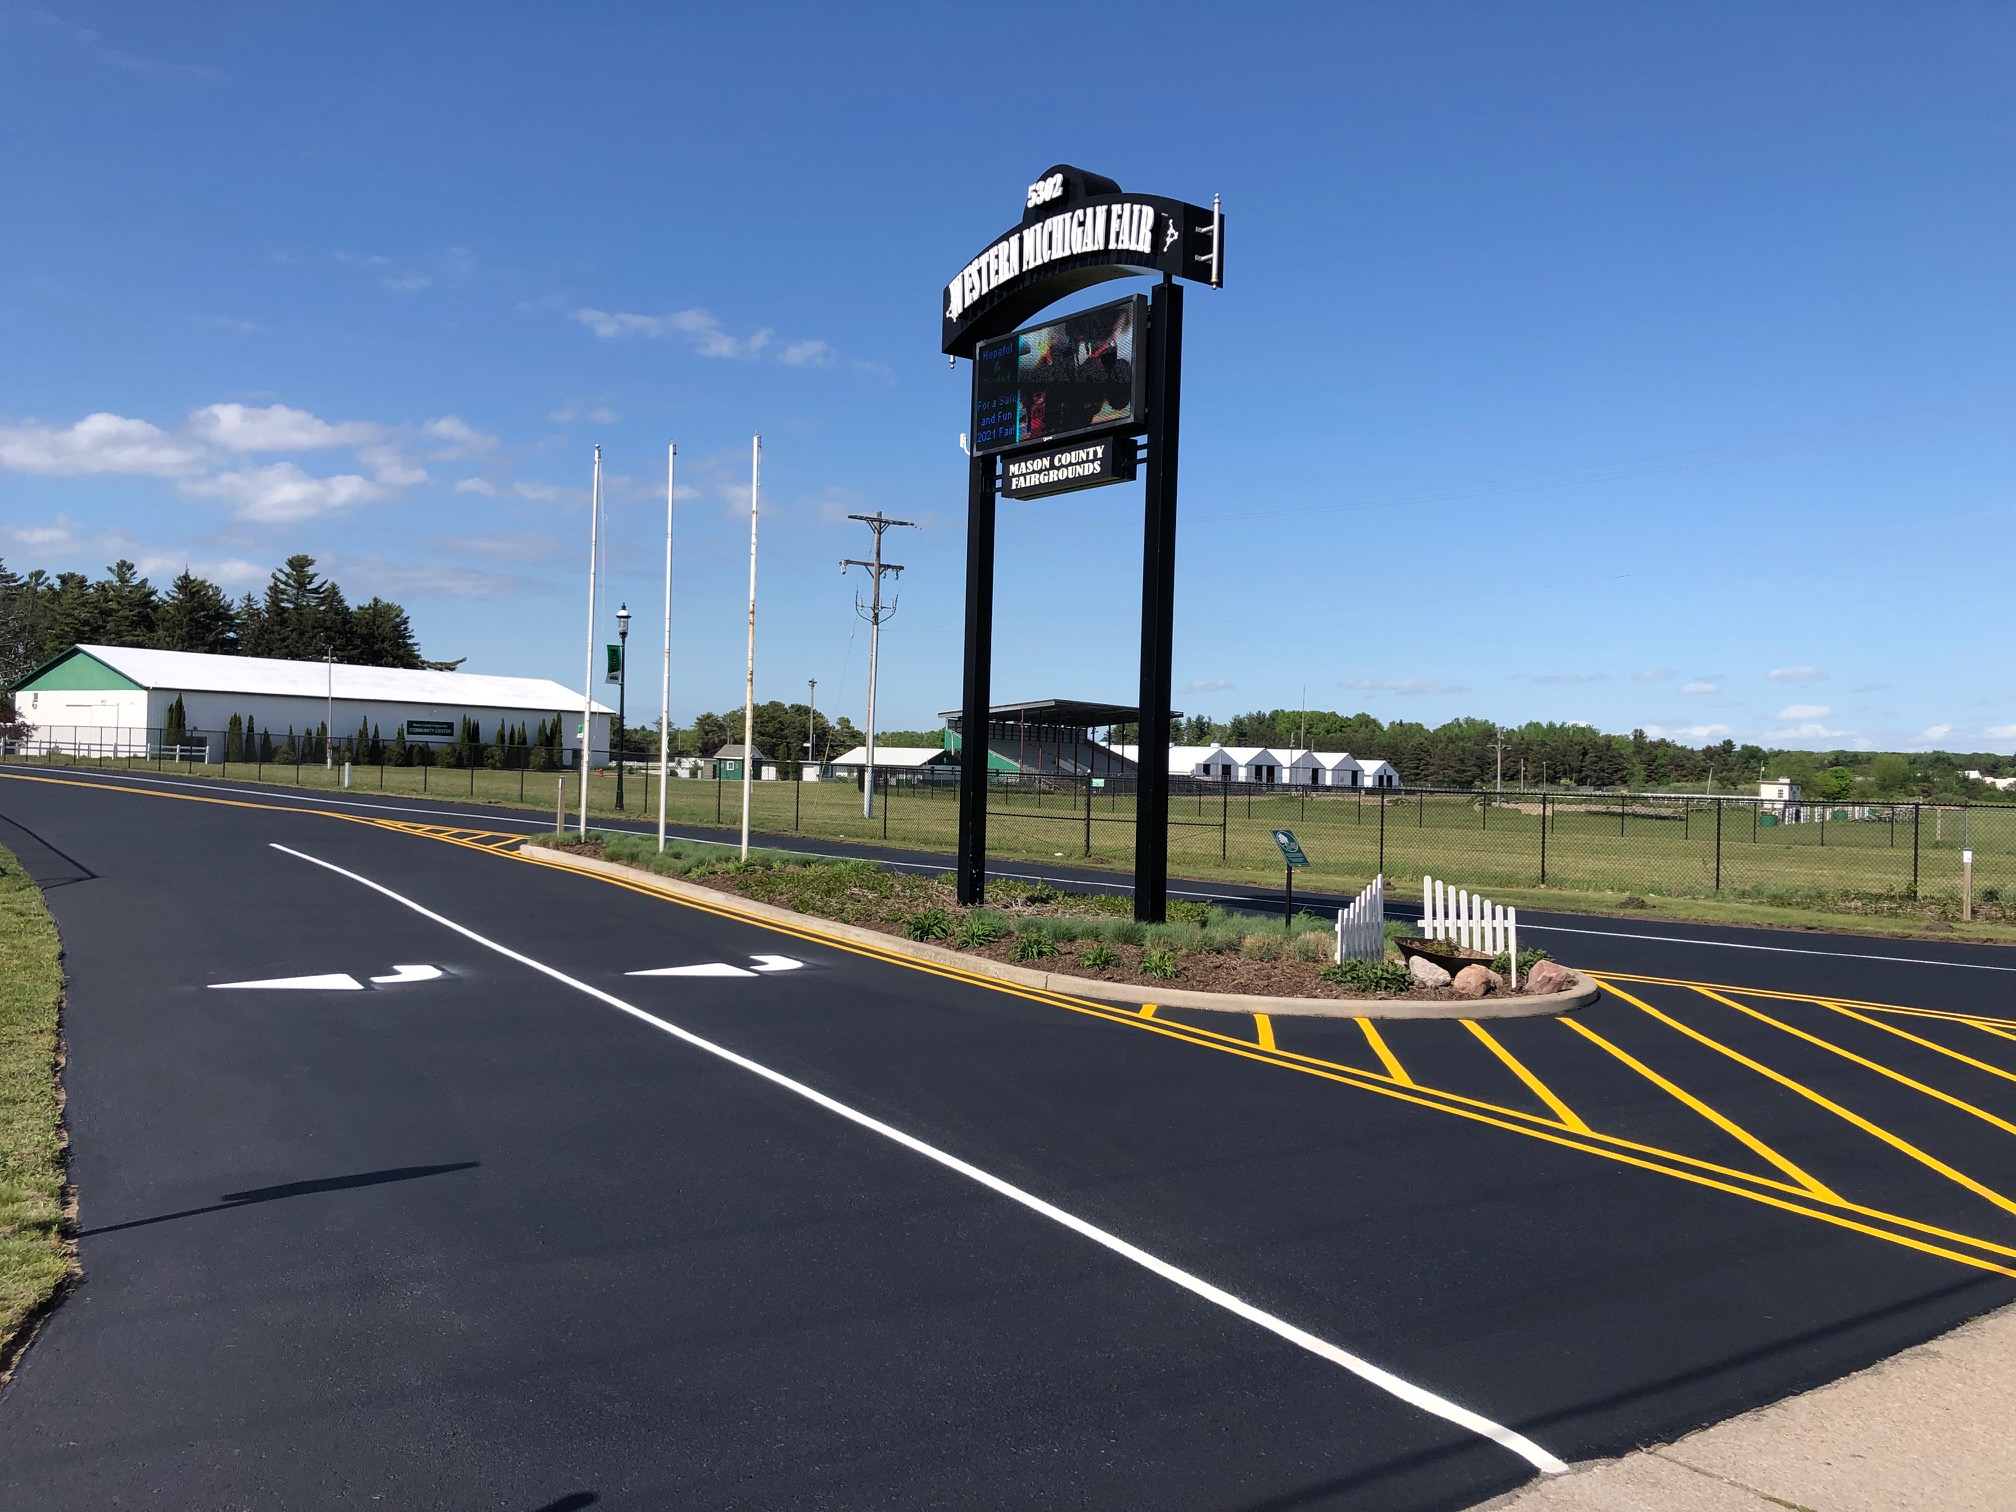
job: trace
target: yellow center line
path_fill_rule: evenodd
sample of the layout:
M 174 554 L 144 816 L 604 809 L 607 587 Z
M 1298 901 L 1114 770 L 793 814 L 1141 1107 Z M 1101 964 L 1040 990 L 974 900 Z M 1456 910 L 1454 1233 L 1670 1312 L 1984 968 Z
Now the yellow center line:
M 1592 971 L 1585 973 L 1601 981 L 1620 981 L 1694 989 L 1705 987 L 1727 992 L 1737 992 L 1749 997 L 1798 1002 L 1816 1002 L 1812 994 L 1757 988 L 1738 984 L 1708 983 L 1657 976 L 1608 971 Z M 1947 1010 L 1928 1009 L 1834 997 L 1833 1002 L 1871 1011 L 1937 1018 L 1972 1024 L 1994 1024 L 2016 1031 L 2016 1020 Z
M 1552 1111 L 1563 1125 L 1581 1133 L 1593 1133 L 1590 1127 L 1563 1102 L 1504 1045 L 1476 1020 L 1463 1020 L 1465 1027 L 1484 1044 Z
M 1261 1049 L 1271 1051 L 1275 1050 L 1275 1041 L 1272 1023 L 1268 1014 L 1254 1013 L 1256 1036 L 1256 1042 Z
M 1415 1085 L 1370 1018 L 1360 1018 L 1358 1022 L 1366 1038 L 1384 1067 L 1388 1076 L 1395 1082 L 1404 1086 Z
M 2016 1134 L 2016 1125 L 1971 1103 L 1862 1056 L 1832 1042 L 1786 1023 L 1711 989 L 1696 988 L 1700 994 L 1745 1013 L 1769 1025 L 1865 1067 L 1887 1078 L 1992 1124 L 2010 1134 Z
M 1564 1016 L 1563 1023 L 1678 1100 L 1784 1172 L 1810 1193 L 1827 1201 L 1846 1204 L 1839 1195 L 1743 1127 L 1626 1052 L 1576 1018 Z
M 2016 1213 L 2016 1203 L 1905 1140 L 1789 1076 L 1747 1056 L 1613 986 L 1609 989 L 1661 1022 L 1783 1086 L 1859 1128 L 2006 1211 Z

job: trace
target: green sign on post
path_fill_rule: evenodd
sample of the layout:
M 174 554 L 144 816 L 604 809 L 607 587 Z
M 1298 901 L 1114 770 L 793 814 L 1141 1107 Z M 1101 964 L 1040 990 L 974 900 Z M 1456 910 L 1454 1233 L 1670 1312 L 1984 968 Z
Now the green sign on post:
M 615 644 L 606 645 L 607 661 L 606 682 L 613 684 L 620 683 L 622 672 L 622 646 Z
M 1310 863 L 1292 829 L 1275 829 L 1270 832 L 1284 858 L 1285 866 L 1284 906 L 1284 923 L 1291 923 L 1293 912 L 1293 870 L 1298 867 L 1307 867 Z

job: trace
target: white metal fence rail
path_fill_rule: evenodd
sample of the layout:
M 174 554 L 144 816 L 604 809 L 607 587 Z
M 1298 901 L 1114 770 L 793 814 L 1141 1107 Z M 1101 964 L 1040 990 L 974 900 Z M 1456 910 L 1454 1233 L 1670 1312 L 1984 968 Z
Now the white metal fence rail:
M 1385 952 L 1383 874 L 1376 877 L 1353 901 L 1338 913 L 1336 961 L 1341 962 L 1346 959 L 1382 960 Z
M 1422 938 L 1452 942 L 1461 947 L 1494 955 L 1503 952 L 1508 955 L 1510 986 L 1518 987 L 1517 908 L 1496 904 L 1464 890 L 1448 887 L 1443 881 L 1424 875 Z

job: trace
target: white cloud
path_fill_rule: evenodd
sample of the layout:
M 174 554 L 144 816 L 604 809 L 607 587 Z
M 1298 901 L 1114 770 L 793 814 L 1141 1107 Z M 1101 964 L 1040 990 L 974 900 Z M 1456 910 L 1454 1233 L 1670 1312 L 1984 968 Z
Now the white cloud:
M 75 539 L 82 528 L 75 519 L 60 513 L 49 524 L 40 526 L 8 526 L 4 532 L 10 540 L 24 547 L 43 549 L 64 545 Z
M 1231 682 L 1221 679 L 1200 679 L 1189 682 L 1184 690 L 1188 693 L 1212 693 L 1232 690 L 1234 686 Z
M 1830 729 L 1818 721 L 1802 723 L 1796 726 L 1767 732 L 1766 739 L 1787 741 L 1837 739 L 1847 735 L 1847 731 Z
M 1669 681 L 1678 676 L 1677 669 L 1660 667 L 1643 669 L 1633 674 L 1633 680 L 1643 682 Z
M 790 343 L 779 353 L 778 360 L 788 365 L 799 366 L 827 366 L 833 361 L 834 349 L 824 340 L 810 339 Z
M 1804 683 L 1828 679 L 1828 673 L 1814 667 L 1801 665 L 1771 669 L 1766 675 L 1770 680 L 1783 683 Z
M 217 403 L 199 409 L 190 415 L 189 430 L 201 440 L 233 452 L 298 451 L 367 443 L 378 437 L 380 427 L 362 422 L 331 424 L 308 412 L 277 403 L 259 409 L 235 403 Z
M 455 483 L 453 491 L 459 494 L 471 494 L 487 497 L 497 497 L 501 492 L 495 485 L 480 477 L 463 478 Z
M 1732 733 L 1732 728 L 1726 724 L 1709 723 L 1694 725 L 1670 727 L 1649 723 L 1643 727 L 1645 734 L 1652 739 L 1690 740 L 1702 743 L 1712 742 Z
M 425 469 L 407 457 L 398 447 L 390 445 L 373 445 L 358 448 L 357 455 L 359 462 L 372 469 L 373 480 L 389 487 L 405 487 L 426 481 L 429 476 Z
M 498 438 L 475 428 L 457 416 L 449 415 L 425 421 L 420 428 L 422 434 L 438 445 L 429 454 L 436 459 L 457 458 L 490 451 L 497 445 Z
M 585 306 L 574 311 L 573 317 L 601 339 L 614 339 L 639 335 L 654 338 L 676 335 L 684 335 L 699 355 L 706 357 L 741 358 L 754 357 L 768 347 L 774 333 L 767 327 L 742 338 L 729 334 L 711 312 L 695 308 L 659 315 L 604 311 Z
M 435 548 L 447 553 L 460 554 L 501 561 L 548 562 L 568 550 L 558 538 L 546 532 L 524 531 L 484 534 L 434 537 L 432 543 Z
M 1831 707 L 1812 704 L 1793 704 L 1780 710 L 1777 718 L 1796 721 L 1823 719 L 1831 714 Z
M 0 427 L 0 467 L 19 472 L 58 475 L 103 474 L 136 474 L 169 477 L 182 476 L 197 470 L 203 458 L 200 447 L 145 421 L 97 411 L 63 430 L 31 421 Z
M 1337 685 L 1343 688 L 1358 691 L 1382 691 L 1404 696 L 1439 695 L 1452 695 L 1472 691 L 1466 686 L 1444 685 L 1423 677 L 1381 680 L 1343 680 Z
M 1942 723 L 1930 726 L 1920 732 L 1919 739 L 1934 741 L 1942 740 L 1956 728 L 1950 723 Z
M 384 497 L 385 487 L 352 473 L 317 479 L 289 461 L 258 468 L 223 473 L 207 479 L 183 481 L 179 486 L 190 496 L 219 498 L 229 504 L 239 518 L 267 523 L 297 521 Z
M 570 398 L 567 402 L 547 416 L 548 421 L 558 424 L 565 424 L 583 420 L 599 425 L 612 425 L 621 423 L 622 415 L 609 405 L 582 398 Z
M 1721 690 L 1719 684 L 1706 680 L 1697 680 L 1687 683 L 1680 691 L 1686 695 L 1711 695 L 1718 694 Z
M 2016 722 L 2007 724 L 1997 725 L 1987 727 L 1984 732 L 1988 737 L 1998 739 L 2016 739 Z
M 343 564 L 344 580 L 354 582 L 365 592 L 399 596 L 426 594 L 462 598 L 488 598 L 518 593 L 537 585 L 520 576 L 462 567 L 423 563 L 391 563 L 374 557 Z

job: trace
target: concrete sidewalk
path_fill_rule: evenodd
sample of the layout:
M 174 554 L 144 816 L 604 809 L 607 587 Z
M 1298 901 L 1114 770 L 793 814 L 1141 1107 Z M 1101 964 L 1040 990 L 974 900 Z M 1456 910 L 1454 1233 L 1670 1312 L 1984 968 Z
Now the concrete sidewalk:
M 1485 1504 L 1472 1512 L 1754 1512 L 1790 1508 L 1806 1512 L 2009 1512 L 2016 1499 L 2016 1308 L 2010 1306 L 1834 1383 L 1620 1459 L 1592 1462 Z

